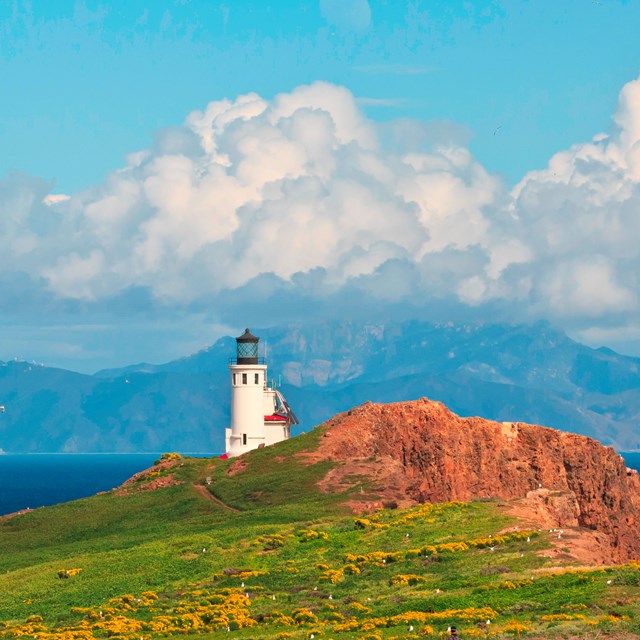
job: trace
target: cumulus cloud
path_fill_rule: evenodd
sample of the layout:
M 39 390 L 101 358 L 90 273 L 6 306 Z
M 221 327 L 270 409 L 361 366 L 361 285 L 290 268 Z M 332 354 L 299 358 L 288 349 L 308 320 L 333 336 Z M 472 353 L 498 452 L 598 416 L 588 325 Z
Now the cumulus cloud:
M 14 173 L 0 182 L 0 229 L 8 249 L 0 254 L 2 270 L 19 271 L 62 299 L 91 300 L 114 299 L 135 287 L 168 304 L 191 304 L 204 299 L 241 299 L 249 289 L 258 295 L 340 300 L 347 306 L 353 293 L 392 304 L 447 299 L 472 308 L 490 305 L 518 311 L 519 317 L 548 317 L 589 330 L 627 323 L 639 313 L 638 276 L 640 269 L 640 79 L 622 88 L 611 131 L 553 155 L 545 170 L 530 172 L 510 191 L 499 177 L 491 174 L 467 150 L 468 131 L 451 123 L 423 124 L 405 120 L 379 126 L 366 118 L 349 90 L 321 81 L 266 100 L 255 94 L 214 102 L 188 116 L 183 126 L 158 131 L 150 148 L 129 155 L 126 164 L 93 189 L 68 196 L 51 195 L 51 184 Z

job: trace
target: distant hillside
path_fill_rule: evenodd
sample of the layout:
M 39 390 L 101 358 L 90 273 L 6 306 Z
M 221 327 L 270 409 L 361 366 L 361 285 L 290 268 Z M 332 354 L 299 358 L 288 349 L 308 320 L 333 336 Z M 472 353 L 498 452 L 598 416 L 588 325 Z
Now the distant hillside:
M 544 323 L 517 326 L 452 324 L 436 325 L 425 322 L 374 324 L 328 322 L 309 325 L 292 325 L 255 331 L 267 349 L 271 376 L 282 381 L 282 389 L 301 420 L 300 430 L 307 430 L 337 413 L 368 400 L 382 402 L 416 399 L 425 396 L 445 403 L 460 415 L 481 415 L 490 419 L 530 422 L 588 435 L 622 450 L 640 450 L 640 359 L 623 356 L 607 349 L 590 349 Z M 7 451 L 147 451 L 173 450 L 221 452 L 229 411 L 227 360 L 234 352 L 234 340 L 228 336 L 196 354 L 160 365 L 142 364 L 100 372 L 90 376 L 17 362 L 4 363 L 0 368 L 0 403 L 6 404 L 6 412 L 0 416 L 0 449 Z

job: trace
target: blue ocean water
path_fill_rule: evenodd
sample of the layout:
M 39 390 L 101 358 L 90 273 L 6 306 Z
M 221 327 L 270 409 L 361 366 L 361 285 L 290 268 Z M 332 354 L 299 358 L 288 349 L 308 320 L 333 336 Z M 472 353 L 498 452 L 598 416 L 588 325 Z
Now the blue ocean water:
M 0 515 L 11 513 L 22 509 L 46 506 L 93 495 L 98 492 L 108 490 L 118 486 L 135 473 L 151 466 L 160 454 L 33 454 L 31 455 L 0 455 Z
M 24 509 L 51 505 L 93 495 L 98 492 L 111 489 L 119 485 L 135 473 L 151 466 L 160 454 L 35 454 L 30 455 L 0 455 L 0 516 Z M 640 471 L 640 453 L 622 453 L 627 466 Z
M 640 471 L 640 452 L 634 452 L 626 453 L 625 452 L 621 453 L 623 457 L 627 466 L 627 467 Z

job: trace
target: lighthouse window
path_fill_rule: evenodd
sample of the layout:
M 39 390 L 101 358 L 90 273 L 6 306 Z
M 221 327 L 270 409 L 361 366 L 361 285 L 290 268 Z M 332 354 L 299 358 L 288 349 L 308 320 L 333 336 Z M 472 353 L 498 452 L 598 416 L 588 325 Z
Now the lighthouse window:
M 236 377 L 237 377 L 235 373 L 233 375 L 233 385 L 236 385 Z
M 255 373 L 255 384 L 258 385 L 259 383 L 259 374 L 257 373 Z
M 242 384 L 246 384 L 245 385 L 248 383 L 247 379 L 247 375 L 248 374 L 244 373 L 242 375 Z
M 242 441 L 243 445 L 247 446 L 247 434 L 245 433 L 246 434 L 242 434 Z

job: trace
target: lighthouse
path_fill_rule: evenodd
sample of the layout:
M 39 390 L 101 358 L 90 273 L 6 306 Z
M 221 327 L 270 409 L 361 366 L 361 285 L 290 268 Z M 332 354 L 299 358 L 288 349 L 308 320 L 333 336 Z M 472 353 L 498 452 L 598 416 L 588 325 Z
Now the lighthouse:
M 283 396 L 274 385 L 269 383 L 265 359 L 259 357 L 259 338 L 251 334 L 247 328 L 244 333 L 236 339 L 236 358 L 231 358 L 229 366 L 231 387 L 231 427 L 225 430 L 226 440 L 226 454 L 230 457 L 237 456 L 250 450 L 260 448 L 290 438 L 291 424 L 298 424 L 298 420 Z

